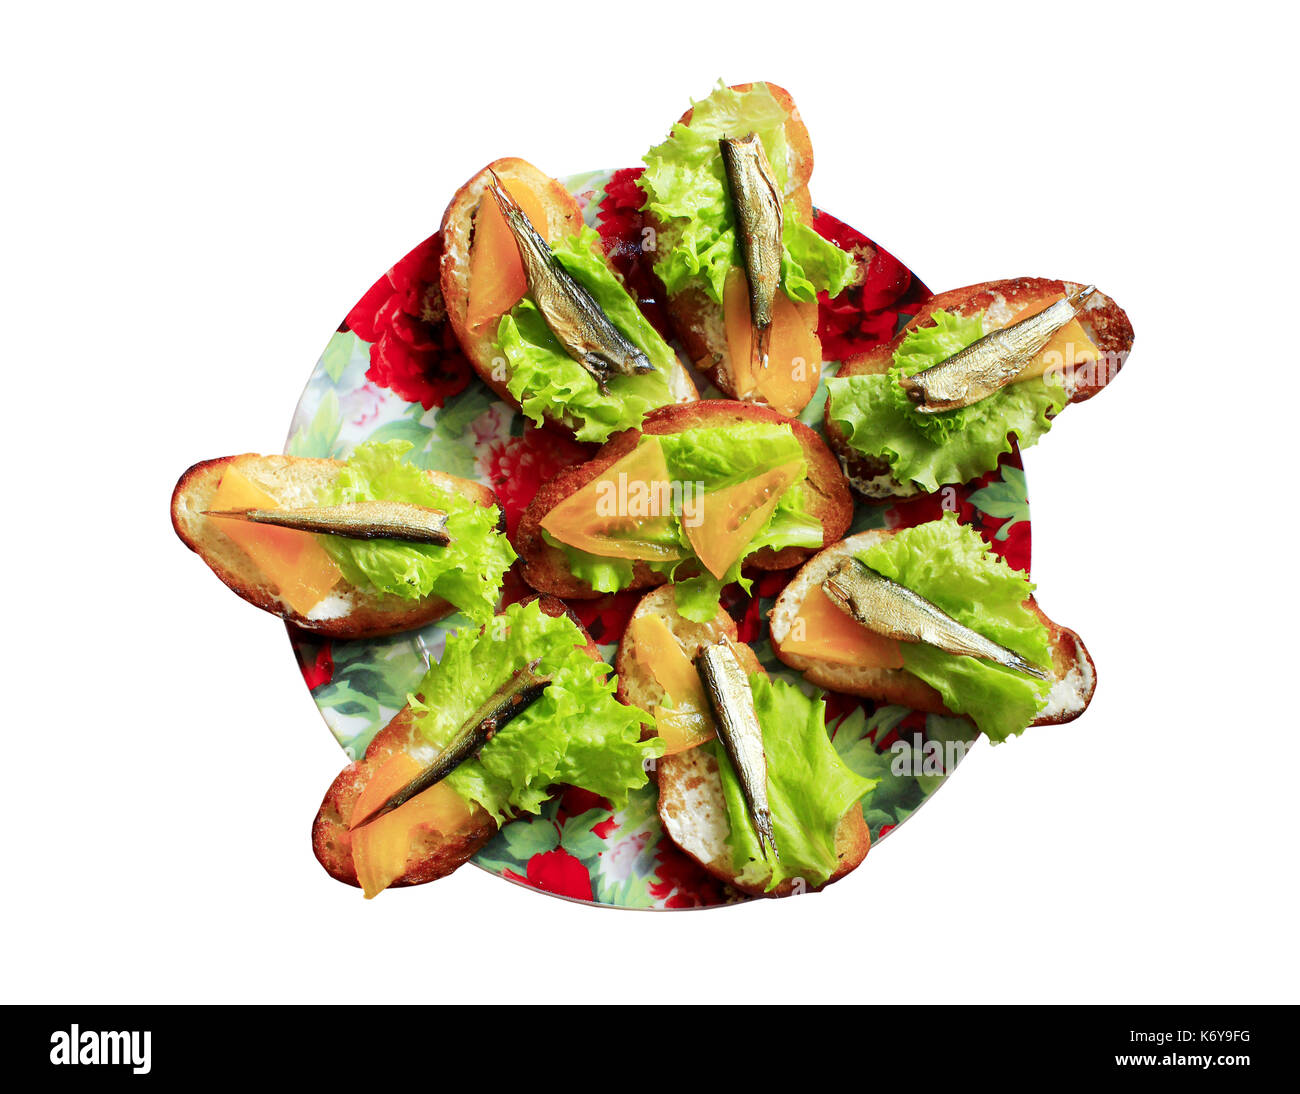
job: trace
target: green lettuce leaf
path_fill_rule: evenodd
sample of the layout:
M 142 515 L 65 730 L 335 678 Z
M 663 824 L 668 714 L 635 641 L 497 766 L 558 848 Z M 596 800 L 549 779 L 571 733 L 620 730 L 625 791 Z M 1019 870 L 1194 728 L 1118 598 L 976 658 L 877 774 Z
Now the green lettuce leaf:
M 560 549 L 565 555 L 568 567 L 575 577 L 588 584 L 597 592 L 606 593 L 617 592 L 627 587 L 633 580 L 634 562 L 626 559 L 600 556 L 576 549 L 555 539 L 543 530 L 543 538 L 549 544 Z
M 448 638 L 441 660 L 431 668 L 410 700 L 417 730 L 433 745 L 444 748 L 469 716 L 520 667 L 540 657 L 539 672 L 553 678 L 540 698 L 496 733 L 475 758 L 460 765 L 446 778 L 449 785 L 466 800 L 477 802 L 499 822 L 518 812 L 538 813 L 554 783 L 578 786 L 610 799 L 616 809 L 626 802 L 628 791 L 646 785 L 645 760 L 662 754 L 662 742 L 655 738 L 640 740 L 642 726 L 652 721 L 649 715 L 614 698 L 616 680 L 603 662 L 593 661 L 583 649 L 587 640 L 569 618 L 546 616 L 536 600 L 526 604 L 512 604 L 481 631 L 462 630 Z
M 647 197 L 646 208 L 653 211 L 663 226 L 656 244 L 659 256 L 654 269 L 671 294 L 695 284 L 720 304 L 728 270 L 743 263 L 718 142 L 721 137 L 758 133 L 781 191 L 787 184 L 788 146 L 785 133 L 786 114 L 765 83 L 757 83 L 749 91 L 737 92 L 721 85 L 703 100 L 694 103 L 690 125 L 675 124 L 668 139 L 645 154 L 645 171 L 637 182 Z M 835 296 L 855 280 L 856 268 L 854 258 L 801 222 L 795 206 L 786 202 L 781 287 L 793 301 L 811 301 L 821 289 Z
M 1023 572 L 1014 570 L 995 555 L 971 526 L 959 524 L 955 514 L 947 513 L 942 519 L 899 531 L 875 543 L 857 556 L 864 564 L 926 598 L 963 624 L 1042 667 L 1051 668 L 1050 636 L 1045 625 L 1025 603 L 1035 587 Z M 906 668 L 935 688 L 952 711 L 968 715 L 993 743 L 1022 732 L 1035 717 L 1050 689 L 1051 684 L 980 659 L 950 654 L 923 643 L 904 643 L 901 647 Z
M 1065 406 L 1066 393 L 1058 378 L 1035 378 L 1008 385 L 971 406 L 933 415 L 918 414 L 898 384 L 900 378 L 937 364 L 983 336 L 983 312 L 967 317 L 937 310 L 931 317 L 935 325 L 910 331 L 894 354 L 894 367 L 886 374 L 833 377 L 827 381 L 830 414 L 856 452 L 887 461 L 895 478 L 903 483 L 914 482 L 929 491 L 947 483 L 964 483 L 997 466 L 1000 455 L 1013 449 L 1008 435 L 1015 434 L 1022 449 L 1032 445 L 1051 427 L 1051 418 Z
M 717 614 L 720 608 L 721 591 L 725 582 L 717 579 L 710 573 L 705 572 L 677 582 L 674 588 L 674 601 L 677 612 L 685 619 L 702 623 L 711 621 Z M 746 590 L 752 582 L 745 581 Z
M 739 781 L 719 741 L 703 747 L 714 747 L 731 829 L 728 839 L 734 862 L 742 881 L 772 889 L 786 879 L 801 878 L 811 887 L 822 885 L 836 870 L 835 832 L 843 815 L 876 786 L 878 779 L 860 777 L 843 762 L 831 741 L 825 723 L 825 705 L 821 698 L 810 699 L 796 686 L 757 674 L 750 679 L 755 708 L 762 729 L 767 765 L 769 806 L 771 811 L 777 852 L 775 863 L 766 859 L 747 811 Z
M 447 600 L 475 621 L 482 622 L 494 613 L 504 574 L 517 558 L 505 535 L 496 529 L 501 514 L 498 508 L 481 506 L 466 496 L 440 488 L 419 468 L 404 461 L 403 456 L 412 446 L 408 441 L 369 442 L 356 448 L 332 482 L 316 498 L 322 506 L 372 500 L 388 500 L 432 507 L 446 512 L 451 543 L 446 546 L 407 543 L 388 539 L 361 540 L 325 535 L 318 538 L 352 585 L 410 599 L 422 599 L 435 595 Z
M 722 426 L 704 426 L 658 436 L 671 479 L 685 482 L 702 482 L 707 492 L 745 481 L 778 465 L 803 459 L 803 450 L 789 425 L 781 423 L 744 420 Z
M 639 425 L 648 411 L 673 402 L 667 379 L 678 361 L 674 352 L 641 313 L 636 303 L 598 254 L 599 236 L 592 228 L 584 227 L 579 234 L 554 244 L 552 250 L 562 266 L 587 289 L 615 326 L 647 355 L 655 371 L 631 376 L 614 374 L 607 383 L 608 394 L 602 394 L 594 377 L 567 353 L 551 331 L 531 297 L 527 296 L 499 321 L 496 340 L 510 368 L 506 386 L 532 420 L 541 425 L 547 412 L 575 422 L 577 440 L 603 442 L 614 432 Z
M 660 437 L 671 479 L 698 483 L 705 494 L 753 478 L 774 467 L 797 461 L 802 465 L 795 481 L 782 495 L 773 512 L 739 558 L 719 580 L 706 571 L 678 584 L 676 596 L 677 609 L 684 618 L 704 623 L 715 617 L 722 587 L 736 581 L 748 592 L 752 582 L 740 573 L 747 559 L 767 546 L 777 551 L 788 546 L 820 548 L 824 532 L 819 521 L 805 510 L 803 484 L 807 474 L 802 448 L 788 425 L 762 422 L 742 422 L 722 427 L 703 427 Z M 679 542 L 693 557 L 685 531 L 678 526 Z
M 811 303 L 819 291 L 826 291 L 832 298 L 854 283 L 857 276 L 856 264 L 852 256 L 822 236 L 810 225 L 802 223 L 798 212 L 792 204 L 786 204 L 784 208 L 782 287 L 791 300 Z
M 715 617 L 722 586 L 738 580 L 747 591 L 751 582 L 740 575 L 745 559 L 766 546 L 778 550 L 786 546 L 821 547 L 824 532 L 819 521 L 805 510 L 803 482 L 806 473 L 802 448 L 787 424 L 746 421 L 719 427 L 702 427 L 656 437 L 663 449 L 670 481 L 699 484 L 705 494 L 752 478 L 778 465 L 798 461 L 804 466 L 794 484 L 782 495 L 773 513 L 738 560 L 719 581 L 707 572 L 683 575 L 677 586 L 677 605 L 680 615 L 702 623 Z M 634 571 L 632 561 L 595 555 L 567 546 L 547 536 L 547 541 L 563 551 L 572 574 L 601 592 L 615 592 L 630 585 Z M 692 571 L 700 569 L 681 521 L 681 514 L 675 512 L 664 535 L 665 541 L 679 545 L 687 557 L 678 562 L 650 566 L 676 579 L 683 565 Z

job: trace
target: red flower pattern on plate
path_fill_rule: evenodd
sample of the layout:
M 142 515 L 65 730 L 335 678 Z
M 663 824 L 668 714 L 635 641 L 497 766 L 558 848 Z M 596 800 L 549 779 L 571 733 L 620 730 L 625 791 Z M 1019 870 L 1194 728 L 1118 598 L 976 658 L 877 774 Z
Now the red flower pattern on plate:
M 816 211 L 812 226 L 820 235 L 859 257 L 865 269 L 864 284 L 849 288 L 832 300 L 826 293 L 819 293 L 819 334 L 825 359 L 842 361 L 892 337 L 896 331 L 900 315 L 912 315 L 917 303 L 928 295 L 928 290 L 904 265 L 857 230 L 825 212 Z
M 655 849 L 656 868 L 655 875 L 646 885 L 652 897 L 672 909 L 707 907 L 727 903 L 727 887 L 686 854 L 679 850 L 665 835 Z
M 556 819 L 561 828 L 570 818 L 579 816 L 593 809 L 609 811 L 612 807 L 609 800 L 591 791 L 576 786 L 566 786 L 562 793 Z
M 504 871 L 506 877 L 546 892 L 586 901 L 593 901 L 593 892 L 587 867 L 563 848 L 557 848 L 550 851 L 537 854 L 531 857 L 528 863 L 526 876 L 522 876 L 508 869 Z
M 439 267 L 443 248 L 440 233 L 422 242 L 379 279 L 348 314 L 344 325 L 371 346 L 367 378 L 409 402 L 419 402 L 426 410 L 441 406 L 468 385 L 472 371 L 459 346 L 447 318 L 439 284 Z
M 985 515 L 981 517 L 984 533 L 993 550 L 1012 568 L 1028 573 L 1030 569 L 1032 537 L 1030 523 L 1022 520 L 1013 524 L 1004 539 L 1000 539 L 994 534 L 1012 518 L 998 518 Z
M 588 448 L 555 432 L 528 426 L 521 435 L 492 444 L 488 459 L 488 473 L 491 484 L 501 502 L 506 518 L 508 535 L 514 537 L 520 515 L 536 494 L 540 486 L 564 468 L 588 460 Z
M 665 338 L 672 338 L 671 326 L 661 299 L 662 286 L 653 272 L 654 252 L 644 252 L 646 224 L 641 208 L 646 198 L 637 183 L 645 168 L 639 167 L 617 170 L 607 184 L 597 219 L 597 226 L 603 250 L 648 319 Z
M 331 642 L 326 641 L 316 649 L 315 657 L 310 661 L 303 659 L 301 655 L 306 650 L 300 651 L 300 666 L 304 680 L 310 691 L 329 683 L 333 679 L 334 667 Z
M 598 644 L 611 645 L 620 642 L 632 613 L 646 591 L 642 589 L 606 595 L 595 599 L 570 601 L 569 606 Z

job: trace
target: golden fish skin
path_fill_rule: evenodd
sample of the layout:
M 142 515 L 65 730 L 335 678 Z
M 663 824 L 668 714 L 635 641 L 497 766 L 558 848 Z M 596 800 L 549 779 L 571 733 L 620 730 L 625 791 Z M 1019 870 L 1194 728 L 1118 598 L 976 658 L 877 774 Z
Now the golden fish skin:
M 564 269 L 523 211 L 493 173 L 489 188 L 514 236 L 531 295 L 548 326 L 567 353 L 594 377 L 603 393 L 611 370 L 626 375 L 653 371 L 654 367 L 644 352 L 627 339 L 609 319 L 587 290 Z
M 719 143 L 728 181 L 749 288 L 754 350 L 761 366 L 766 368 L 773 304 L 780 280 L 783 251 L 783 204 L 781 194 L 762 144 L 755 132 L 744 138 L 722 138 Z
M 823 590 L 836 606 L 873 632 L 901 642 L 926 643 L 946 652 L 991 661 L 1004 667 L 1044 680 L 1051 676 L 1013 651 L 994 642 L 949 616 L 934 604 L 902 585 L 878 573 L 856 559 L 847 560 L 823 582 Z
M 369 539 L 382 538 L 422 544 L 448 545 L 452 540 L 446 529 L 447 515 L 439 510 L 412 504 L 387 501 L 364 501 L 343 505 L 286 509 L 241 509 L 222 511 L 205 511 L 205 516 L 235 519 L 318 534 L 330 534 L 353 539 Z
M 917 412 L 929 414 L 965 407 L 985 398 L 1013 381 L 1047 344 L 1053 336 L 1077 315 L 1088 298 L 1097 291 L 1089 285 L 1065 300 L 1059 301 L 1042 311 L 1010 326 L 994 331 L 937 364 L 900 380 L 900 385 L 914 404 Z
M 767 847 L 774 858 L 777 854 L 767 791 L 767 768 L 761 728 L 756 715 L 751 688 L 743 668 L 729 644 L 724 642 L 703 646 L 695 660 L 714 713 L 717 732 L 739 781 L 749 814 L 759 837 L 760 848 Z
M 353 817 L 349 824 L 350 830 L 362 826 L 390 812 L 442 780 L 460 765 L 477 754 L 501 728 L 539 698 L 551 681 L 551 677 L 537 674 L 540 658 L 518 670 L 481 705 L 463 724 L 455 736 L 433 762 L 380 805 L 362 817 Z

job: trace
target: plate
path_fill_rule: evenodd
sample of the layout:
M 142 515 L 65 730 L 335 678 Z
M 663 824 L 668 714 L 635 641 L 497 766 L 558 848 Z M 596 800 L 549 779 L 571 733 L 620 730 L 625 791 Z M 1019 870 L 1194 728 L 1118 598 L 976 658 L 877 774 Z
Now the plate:
M 364 295 L 327 343 L 297 406 L 285 450 L 291 455 L 341 458 L 367 439 L 408 440 L 412 462 L 486 483 L 499 492 L 511 528 L 539 484 L 563 467 L 586 459 L 594 449 L 535 428 L 488 389 L 462 359 L 428 286 L 436 281 L 437 239 L 431 236 L 405 256 Z M 554 896 L 611 907 L 666 910 L 714 907 L 753 899 L 712 877 L 662 835 L 652 782 L 616 811 L 594 794 L 570 787 L 548 802 L 541 814 L 509 824 L 471 861 L 499 877 Z M 969 721 L 829 693 L 827 718 L 837 750 L 850 767 L 881 780 L 863 806 L 873 843 L 888 837 L 942 785 L 976 735 Z M 359 759 L 370 739 L 400 709 L 452 631 L 469 623 L 458 614 L 417 631 L 379 639 L 329 642 L 290 628 L 291 643 L 305 682 L 330 731 L 348 758 Z M 994 471 L 975 482 L 895 505 L 858 504 L 850 533 L 878 527 L 903 527 L 932 520 L 948 509 L 975 527 L 1012 566 L 1029 571 L 1030 528 L 1025 479 L 1018 453 L 1012 451 Z M 904 265 L 877 247 L 866 284 L 822 307 L 820 326 L 828 359 L 887 339 L 928 290 Z M 562 180 L 582 205 L 586 222 L 600 232 L 612 260 L 657 324 L 664 320 L 639 249 L 641 234 L 634 170 L 588 172 Z M 766 633 L 766 613 L 791 573 L 787 571 L 758 575 L 750 598 L 732 585 L 723 604 L 771 675 L 809 686 L 774 658 Z M 639 592 L 570 603 L 610 661 Z M 815 226 L 843 246 L 874 247 L 867 237 L 821 211 Z M 820 432 L 825 382 L 800 419 Z M 517 579 L 508 578 L 508 599 L 528 592 Z M 703 398 L 719 394 L 699 380 Z

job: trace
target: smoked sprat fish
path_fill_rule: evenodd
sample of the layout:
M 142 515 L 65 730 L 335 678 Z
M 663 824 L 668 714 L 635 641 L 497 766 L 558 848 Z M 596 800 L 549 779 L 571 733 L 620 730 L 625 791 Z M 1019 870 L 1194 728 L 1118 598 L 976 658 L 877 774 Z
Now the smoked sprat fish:
M 508 722 L 521 713 L 541 696 L 551 681 L 550 677 L 536 673 L 541 659 L 536 659 L 518 670 L 471 715 L 465 721 L 452 739 L 434 761 L 384 802 L 364 815 L 352 818 L 349 827 L 354 830 L 383 816 L 441 781 L 461 764 L 475 756 Z
M 935 413 L 965 407 L 985 398 L 1013 381 L 1047 344 L 1056 333 L 1077 316 L 1087 299 L 1096 292 L 1095 286 L 1088 286 L 1036 314 L 1004 328 L 992 332 L 939 363 L 900 380 L 900 385 L 919 413 Z
M 761 728 L 755 711 L 752 691 L 745 672 L 729 643 L 724 641 L 703 647 L 695 658 L 714 716 L 717 732 L 738 779 L 748 812 L 758 835 L 760 848 L 766 848 L 774 858 L 777 853 L 767 792 L 767 767 Z
M 250 508 L 203 512 L 205 516 L 234 519 L 319 534 L 328 534 L 354 539 L 382 538 L 422 544 L 448 545 L 452 540 L 447 530 L 447 515 L 440 510 L 408 503 L 377 500 L 330 506 L 271 509 Z
M 749 288 L 751 323 L 755 336 L 752 341 L 753 353 L 761 367 L 767 366 L 774 298 L 779 285 L 783 252 L 783 205 L 781 195 L 761 141 L 754 132 L 743 138 L 721 138 L 719 144 L 728 182 Z
M 994 642 L 956 620 L 917 593 L 871 569 L 856 559 L 847 559 L 823 582 L 822 589 L 835 605 L 869 630 L 898 641 L 912 643 L 923 642 L 949 653 L 988 660 L 1007 668 L 1044 680 L 1051 679 L 1048 674 L 1013 651 Z
M 650 372 L 654 368 L 645 353 L 628 340 L 606 315 L 587 290 L 572 277 L 555 257 L 548 243 L 538 232 L 493 171 L 489 187 L 514 237 L 523 266 L 530 293 L 546 323 L 567 353 L 593 376 L 604 394 L 611 371 L 626 375 Z

